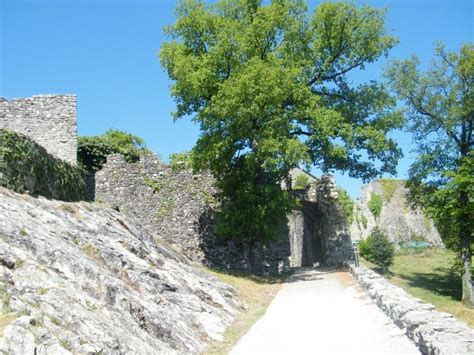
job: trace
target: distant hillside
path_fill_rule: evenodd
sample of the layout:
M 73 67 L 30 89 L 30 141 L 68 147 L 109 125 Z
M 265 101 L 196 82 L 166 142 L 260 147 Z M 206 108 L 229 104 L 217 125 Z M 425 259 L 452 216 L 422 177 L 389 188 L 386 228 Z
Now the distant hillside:
M 374 181 L 362 187 L 362 196 L 355 202 L 354 209 L 354 217 L 350 229 L 351 236 L 353 240 L 365 239 L 371 232 L 373 228 L 377 226 L 387 233 L 388 237 L 398 246 L 411 241 L 416 242 L 427 241 L 431 246 L 443 247 L 443 243 L 439 234 L 432 220 L 425 215 L 420 209 L 412 209 L 409 205 L 406 197 L 408 191 L 403 180 L 383 179 Z

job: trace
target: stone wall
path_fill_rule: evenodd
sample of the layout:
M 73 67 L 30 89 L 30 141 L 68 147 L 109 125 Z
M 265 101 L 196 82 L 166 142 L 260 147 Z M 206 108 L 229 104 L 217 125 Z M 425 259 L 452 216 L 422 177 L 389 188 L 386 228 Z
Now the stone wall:
M 246 243 L 226 240 L 216 235 L 214 229 L 216 220 L 215 211 L 218 205 L 214 178 L 208 174 L 193 175 L 189 170 L 174 171 L 167 165 L 163 164 L 153 155 L 142 156 L 139 162 L 130 164 L 125 162 L 121 155 L 110 155 L 104 168 L 95 174 L 95 199 L 110 204 L 135 221 L 148 233 L 170 244 L 193 261 L 215 267 L 245 269 L 250 268 L 249 247 Z M 341 265 L 352 258 L 351 242 L 345 226 L 344 215 L 339 207 L 333 178 L 325 177 L 312 183 L 312 188 L 305 191 L 295 192 L 302 201 L 301 208 L 288 216 L 288 228 L 280 239 L 268 246 L 261 246 L 261 260 L 264 271 L 268 273 L 277 273 L 287 270 L 290 265 L 296 267 L 312 265 L 316 263 L 329 266 Z
M 79 166 L 71 164 L 48 153 L 45 148 L 38 144 L 30 138 L 14 131 L 0 129 L 0 185 L 20 193 L 28 193 L 32 195 L 39 195 L 50 198 L 67 201 L 78 201 L 85 199 L 85 185 L 83 171 Z
M 42 95 L 29 98 L 15 99 L 9 101 L 0 96 L 0 128 L 12 130 L 26 135 L 34 140 L 43 147 L 51 154 L 70 163 L 75 163 L 77 159 L 77 140 L 76 117 L 76 96 L 72 95 Z
M 214 231 L 215 221 L 215 210 L 218 205 L 213 176 L 205 173 L 194 175 L 189 171 L 173 171 L 169 166 L 162 163 L 153 155 L 142 156 L 138 163 L 126 163 L 121 155 L 109 155 L 106 165 L 95 175 L 95 199 L 109 204 L 118 209 L 128 217 L 136 221 L 146 232 L 159 239 L 165 241 L 193 261 L 214 267 L 245 269 L 249 269 L 249 247 L 244 243 L 229 241 L 215 235 Z M 270 247 L 262 247 L 262 260 L 264 271 L 268 273 L 277 273 L 288 269 L 290 249 L 288 239 L 283 238 L 280 242 Z
M 433 305 L 424 303 L 420 300 L 412 297 L 399 287 L 395 286 L 381 276 L 370 270 L 351 266 L 351 270 L 359 284 L 363 287 L 376 304 L 393 320 L 396 325 L 405 330 L 407 336 L 415 342 L 422 354 L 450 355 L 455 354 L 474 354 L 474 331 L 464 323 L 455 319 L 451 314 L 435 311 Z
M 344 213 L 339 205 L 336 187 L 332 176 L 326 175 L 318 179 L 313 179 L 308 189 L 304 191 L 294 191 L 295 197 L 301 201 L 301 207 L 288 216 L 289 236 L 291 247 L 290 265 L 294 267 L 309 266 L 316 264 L 327 266 L 342 266 L 353 258 L 351 239 L 347 229 Z

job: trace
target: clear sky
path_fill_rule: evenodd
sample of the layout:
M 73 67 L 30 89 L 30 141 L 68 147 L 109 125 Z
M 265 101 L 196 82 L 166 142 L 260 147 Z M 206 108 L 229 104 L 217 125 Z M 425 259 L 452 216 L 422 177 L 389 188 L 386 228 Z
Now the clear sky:
M 174 103 L 169 91 L 170 82 L 159 64 L 157 53 L 164 40 L 163 27 L 174 22 L 173 10 L 177 1 L 169 0 L 0 0 L 0 95 L 10 99 L 16 97 L 27 97 L 38 94 L 69 93 L 76 94 L 78 99 L 78 133 L 84 135 L 100 134 L 109 128 L 123 129 L 144 138 L 150 148 L 166 160 L 170 153 L 192 149 L 200 131 L 188 120 L 173 122 L 170 114 L 174 109 Z M 387 27 L 390 32 L 399 37 L 400 44 L 391 51 L 390 59 L 400 59 L 416 53 L 426 66 L 431 60 L 434 40 L 442 40 L 450 50 L 458 50 L 462 43 L 473 41 L 474 23 L 474 0 L 369 0 L 356 2 L 379 7 L 388 7 Z M 398 131 L 396 136 L 406 155 L 400 163 L 398 177 L 404 179 L 410 160 L 410 137 Z M 361 182 L 336 173 L 336 182 L 348 190 L 352 196 L 358 196 Z M 366 68 L 355 80 L 380 79 L 383 64 L 387 61 L 383 60 Z M 309 0 L 310 9 L 321 1 Z

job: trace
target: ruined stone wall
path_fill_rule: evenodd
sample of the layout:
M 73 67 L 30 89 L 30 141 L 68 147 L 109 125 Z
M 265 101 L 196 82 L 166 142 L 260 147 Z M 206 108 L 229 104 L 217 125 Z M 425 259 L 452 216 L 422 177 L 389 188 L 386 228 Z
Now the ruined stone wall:
M 0 97 L 0 128 L 12 130 L 23 134 L 31 138 L 44 148 L 51 154 L 70 163 L 76 163 L 77 157 L 77 137 L 76 114 L 76 96 L 72 95 L 42 95 L 29 98 L 15 99 L 9 101 L 4 98 Z
M 161 240 L 165 241 L 193 261 L 215 267 L 245 269 L 249 268 L 248 244 L 224 240 L 214 234 L 215 218 L 215 210 L 218 205 L 214 180 L 210 174 L 193 175 L 190 171 L 172 171 L 170 167 L 162 163 L 153 155 L 142 156 L 138 163 L 126 163 L 121 155 L 110 155 L 102 170 L 95 174 L 95 200 L 110 204 L 135 221 L 148 233 Z M 289 267 L 288 257 L 290 253 L 288 238 L 283 238 L 280 242 L 270 247 L 263 247 L 262 260 L 264 271 L 271 273 L 282 272 Z
M 291 242 L 291 254 L 290 263 L 291 267 L 312 266 L 316 264 L 327 266 L 342 266 L 353 258 L 351 239 L 347 229 L 344 213 L 339 205 L 337 192 L 333 177 L 326 175 L 312 182 L 307 190 L 293 192 L 295 197 L 301 201 L 299 209 L 292 212 L 288 217 L 289 238 Z

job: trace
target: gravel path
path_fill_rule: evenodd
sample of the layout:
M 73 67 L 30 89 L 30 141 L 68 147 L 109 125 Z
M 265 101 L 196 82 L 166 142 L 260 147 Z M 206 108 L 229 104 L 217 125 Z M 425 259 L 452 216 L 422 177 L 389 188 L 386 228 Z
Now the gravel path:
M 349 273 L 318 269 L 306 268 L 298 271 L 290 277 L 271 303 L 266 313 L 235 346 L 231 354 L 333 354 L 420 354 L 415 346 L 365 294 L 357 285 Z

